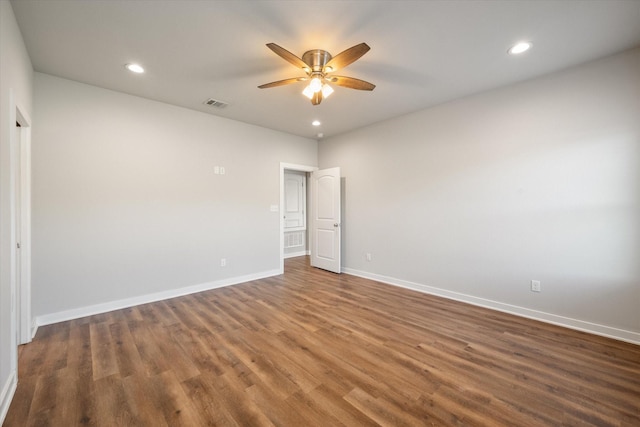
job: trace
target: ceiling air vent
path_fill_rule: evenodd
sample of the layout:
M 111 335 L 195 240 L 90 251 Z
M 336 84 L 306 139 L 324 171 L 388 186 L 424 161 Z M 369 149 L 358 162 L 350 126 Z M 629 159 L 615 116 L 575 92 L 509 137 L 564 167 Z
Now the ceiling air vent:
M 204 103 L 204 104 L 212 107 L 221 108 L 226 108 L 229 104 L 225 102 L 218 100 L 214 100 L 216 99 L 208 98 Z

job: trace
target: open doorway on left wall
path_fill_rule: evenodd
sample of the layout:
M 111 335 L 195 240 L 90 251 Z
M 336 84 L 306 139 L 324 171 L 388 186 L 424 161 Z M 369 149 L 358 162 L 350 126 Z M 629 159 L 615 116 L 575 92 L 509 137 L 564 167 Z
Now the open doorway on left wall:
M 17 344 L 24 344 L 30 342 L 35 332 L 31 314 L 31 122 L 22 111 L 19 106 L 15 108 L 15 123 L 11 143 L 11 169 L 13 185 L 12 210 L 12 244 L 14 252 L 13 260 L 12 289 L 13 302 L 15 309 L 15 335 Z

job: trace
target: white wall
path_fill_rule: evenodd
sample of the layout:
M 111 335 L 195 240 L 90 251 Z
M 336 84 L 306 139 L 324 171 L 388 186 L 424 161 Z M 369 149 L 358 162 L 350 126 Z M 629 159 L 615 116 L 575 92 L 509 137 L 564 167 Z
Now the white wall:
M 640 343 L 640 48 L 552 75 L 481 94 L 364 128 L 319 143 L 319 167 L 340 166 L 345 177 L 344 262 L 346 271 L 570 326 Z M 530 292 L 530 280 L 541 280 L 542 293 Z M 372 262 L 365 262 L 366 252 L 373 254 Z
M 33 69 L 9 1 L 0 1 L 0 423 L 4 418 L 14 391 L 16 382 L 16 362 L 15 357 L 17 350 L 15 335 L 12 325 L 15 315 L 11 310 L 12 290 L 12 282 L 15 278 L 14 246 L 12 213 L 14 209 L 12 176 L 14 172 L 11 160 L 14 154 L 11 136 L 15 128 L 17 105 L 25 115 L 31 116 L 32 102 L 32 89 Z
M 316 141 L 42 74 L 35 73 L 35 119 L 38 125 L 33 134 L 33 312 L 41 324 L 113 307 L 107 303 L 121 301 L 137 303 L 146 295 L 166 296 L 180 290 L 211 286 L 263 275 L 276 274 L 279 267 L 279 213 L 270 211 L 270 205 L 279 205 L 280 162 L 317 165 Z M 213 166 L 224 166 L 226 174 L 216 176 Z M 227 267 L 220 267 L 220 258 L 227 258 Z

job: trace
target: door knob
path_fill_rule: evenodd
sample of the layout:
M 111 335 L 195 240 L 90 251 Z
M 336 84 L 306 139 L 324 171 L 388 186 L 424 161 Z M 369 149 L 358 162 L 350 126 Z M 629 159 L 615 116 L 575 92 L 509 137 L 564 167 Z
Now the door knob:
M 339 225 L 339 223 L 334 223 L 334 227 L 338 227 Z

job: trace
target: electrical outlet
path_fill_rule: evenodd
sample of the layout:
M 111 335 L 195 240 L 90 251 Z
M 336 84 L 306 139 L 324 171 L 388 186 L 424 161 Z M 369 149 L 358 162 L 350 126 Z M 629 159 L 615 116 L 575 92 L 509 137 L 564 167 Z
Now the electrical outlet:
M 365 255 L 366 261 L 370 262 L 372 261 L 372 257 L 371 253 L 366 253 Z
M 220 266 L 222 267 L 226 267 L 227 263 L 227 262 L 226 258 L 221 258 L 220 262 Z
M 214 166 L 214 174 L 220 174 L 220 167 L 218 166 Z
M 541 292 L 541 282 L 537 280 L 531 280 L 531 291 L 534 292 Z

